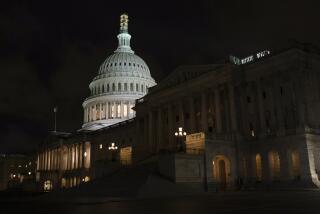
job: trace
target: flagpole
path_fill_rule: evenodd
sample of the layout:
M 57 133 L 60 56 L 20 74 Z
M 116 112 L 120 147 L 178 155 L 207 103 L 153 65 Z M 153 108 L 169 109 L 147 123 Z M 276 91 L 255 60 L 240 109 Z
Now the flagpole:
M 56 116 L 57 114 L 57 107 L 54 107 L 54 132 L 56 132 L 57 120 Z

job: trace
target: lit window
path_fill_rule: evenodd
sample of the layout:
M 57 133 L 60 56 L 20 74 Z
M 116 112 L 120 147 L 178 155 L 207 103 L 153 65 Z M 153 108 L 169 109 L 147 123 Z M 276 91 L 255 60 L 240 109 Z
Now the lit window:
M 120 118 L 121 116 L 121 106 L 119 103 L 117 106 L 117 117 Z
M 127 117 L 128 112 L 127 111 L 127 104 L 124 104 L 124 109 L 123 116 L 126 117 Z

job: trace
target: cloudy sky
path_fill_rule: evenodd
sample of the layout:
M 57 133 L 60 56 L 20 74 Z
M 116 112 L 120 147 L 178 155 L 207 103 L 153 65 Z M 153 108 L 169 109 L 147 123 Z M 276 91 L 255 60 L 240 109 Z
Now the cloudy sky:
M 19 153 L 33 151 L 49 131 L 53 129 L 53 106 L 58 105 L 58 131 L 71 132 L 81 127 L 82 117 L 82 102 L 89 94 L 88 85 L 96 74 L 100 65 L 116 48 L 119 22 L 119 15 L 123 12 L 127 12 L 130 18 L 129 31 L 132 36 L 132 49 L 148 63 L 154 78 L 159 81 L 176 67 L 183 64 L 208 64 L 226 58 L 230 55 L 245 56 L 263 49 L 272 49 L 286 46 L 289 40 L 295 40 L 320 46 L 319 22 L 320 18 L 317 1 L 277 0 L 262 1 L 254 0 L 233 1 L 229 0 L 187 1 L 112 1 L 108 0 L 100 1 L 26 1 L 2 0 L 0 10 L 0 96 L 1 100 L 0 111 L 0 153 Z

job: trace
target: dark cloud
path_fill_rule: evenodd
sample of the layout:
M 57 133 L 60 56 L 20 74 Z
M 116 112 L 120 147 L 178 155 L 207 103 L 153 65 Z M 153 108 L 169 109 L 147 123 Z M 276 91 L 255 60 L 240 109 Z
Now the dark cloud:
M 117 45 L 118 21 L 119 14 L 125 11 L 129 13 L 130 19 L 129 30 L 132 35 L 132 46 L 136 53 L 147 62 L 155 79 L 159 81 L 180 64 L 201 64 L 212 63 L 231 54 L 244 56 L 259 50 L 281 46 L 290 38 L 320 46 L 318 23 L 320 16 L 317 10 L 319 6 L 317 1 L 272 0 L 266 1 L 245 0 L 241 1 L 222 0 L 198 1 L 63 1 L 34 1 L 3 1 L 0 10 L 0 67 L 1 71 L 0 86 L 0 98 L 1 136 L 0 152 L 13 152 L 34 150 L 48 130 L 53 130 L 53 106 L 58 105 L 58 129 L 62 131 L 72 131 L 81 127 L 82 117 L 82 102 L 89 93 L 88 86 L 104 59 L 113 52 Z

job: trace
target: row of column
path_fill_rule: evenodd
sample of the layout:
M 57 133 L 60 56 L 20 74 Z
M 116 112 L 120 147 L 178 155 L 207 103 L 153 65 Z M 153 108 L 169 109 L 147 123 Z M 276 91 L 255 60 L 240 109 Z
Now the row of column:
M 61 158 L 60 151 L 58 148 L 56 149 L 47 150 L 39 154 L 37 158 L 37 170 L 57 170 L 60 168 Z
M 112 119 L 116 118 L 129 119 L 135 116 L 135 113 L 132 108 L 133 108 L 135 104 L 134 102 L 126 101 L 112 101 L 114 102 L 97 103 L 92 105 L 88 105 L 88 106 L 84 108 L 84 121 L 85 123 L 98 120 L 107 119 Z
M 182 99 L 164 106 L 160 106 L 156 109 L 151 110 L 144 118 L 144 127 L 145 133 L 144 140 L 148 141 L 150 150 L 155 152 L 164 147 L 174 147 L 174 133 L 178 127 L 182 127 L 186 130 L 188 134 L 201 131 L 205 132 L 208 131 L 208 123 L 209 113 L 214 115 L 215 132 L 220 133 L 224 131 L 228 133 L 236 131 L 238 128 L 236 118 L 236 110 L 234 98 L 234 88 L 231 84 L 220 87 L 217 87 L 212 90 L 204 91 L 197 95 L 189 98 L 186 100 L 182 98 Z M 200 116 L 198 119 L 196 111 L 200 112 Z M 163 145 L 167 138 L 168 145 Z M 200 102 L 196 103 L 194 102 L 200 98 Z M 223 99 L 221 99 L 221 94 L 224 94 Z M 223 124 L 222 115 L 224 118 L 224 127 Z M 177 117 L 179 119 L 178 124 L 176 121 Z M 187 113 L 189 118 L 185 118 Z M 223 106 L 223 111 L 221 110 L 221 106 Z M 167 120 L 167 124 L 163 122 Z M 200 127 L 196 127 L 198 123 Z M 167 118 L 163 117 L 167 116 Z
M 81 143 L 64 146 L 63 153 L 62 150 L 58 148 L 56 149 L 47 150 L 39 154 L 37 158 L 37 170 L 44 170 L 48 171 L 53 170 L 72 170 L 82 168 L 90 168 L 91 145 L 89 142 Z

